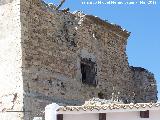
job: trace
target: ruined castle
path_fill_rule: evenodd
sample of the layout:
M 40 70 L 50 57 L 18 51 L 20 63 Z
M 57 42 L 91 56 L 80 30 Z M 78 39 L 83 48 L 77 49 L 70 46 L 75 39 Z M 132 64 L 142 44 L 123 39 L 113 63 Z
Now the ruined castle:
M 94 97 L 98 97 L 102 99 L 111 99 L 113 93 L 117 95 L 119 100 L 123 101 L 124 103 L 137 102 L 157 102 L 157 87 L 154 75 L 147 70 L 142 68 L 129 66 L 126 53 L 127 40 L 130 34 L 130 33 L 118 26 L 104 21 L 97 17 L 90 15 L 86 15 L 79 12 L 75 13 L 75 14 L 58 10 L 51 9 L 47 4 L 40 0 L 1 0 L 0 3 L 0 66 L 0 111 L 5 113 L 1 115 L 6 118 L 3 120 L 33 120 L 33 117 L 43 116 L 43 112 L 46 105 L 55 102 L 61 105 L 80 105 L 84 103 L 84 101 Z

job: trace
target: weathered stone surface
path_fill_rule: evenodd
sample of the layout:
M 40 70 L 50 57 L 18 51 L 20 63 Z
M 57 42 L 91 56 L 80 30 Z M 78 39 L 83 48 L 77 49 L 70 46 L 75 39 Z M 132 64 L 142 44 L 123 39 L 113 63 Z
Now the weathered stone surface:
M 106 99 L 111 99 L 113 91 L 123 102 L 148 102 L 157 100 L 157 93 L 156 82 L 153 76 L 150 72 L 132 67 L 129 66 L 126 53 L 126 46 L 129 35 L 128 31 L 122 30 L 118 25 L 113 25 L 93 16 L 82 14 L 78 12 L 74 14 L 61 11 L 57 11 L 53 10 L 43 2 L 39 0 L 13 0 L 13 1 L 0 6 L 0 29 L 5 33 L 0 34 L 1 44 L 3 49 L 1 49 L 0 54 L 4 56 L 0 58 L 1 62 L 0 64 L 2 73 L 0 81 L 2 86 L 0 89 L 6 91 L 1 94 L 2 98 L 4 96 L 11 95 L 10 99 L 14 99 L 13 95 L 17 94 L 16 102 L 11 101 L 9 105 L 12 107 L 15 103 L 19 102 L 20 103 L 15 105 L 16 110 L 22 110 L 24 114 L 24 118 L 20 117 L 14 120 L 22 119 L 31 120 L 35 117 L 44 116 L 43 112 L 46 105 L 53 102 L 59 103 L 61 105 L 74 105 L 83 104 L 85 100 L 89 100 L 90 98 L 97 97 L 101 94 Z M 96 76 L 95 79 L 97 83 L 96 86 L 87 85 L 82 83 L 81 64 L 81 59 L 85 58 L 95 63 Z M 6 85 L 2 81 L 6 80 Z
M 157 91 L 157 87 L 155 79 L 153 74 L 147 70 L 143 68 L 137 67 L 131 67 L 131 69 L 133 72 L 133 79 L 135 82 L 135 96 L 136 94 L 135 98 L 136 102 L 154 102 L 158 99 L 156 95 Z

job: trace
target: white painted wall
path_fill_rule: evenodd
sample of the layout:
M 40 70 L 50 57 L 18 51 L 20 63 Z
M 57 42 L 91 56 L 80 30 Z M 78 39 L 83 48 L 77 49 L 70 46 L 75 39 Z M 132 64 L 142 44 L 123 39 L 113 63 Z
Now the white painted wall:
M 124 112 L 120 113 L 116 112 L 117 113 L 109 113 L 107 114 L 107 118 L 105 119 L 110 120 L 149 120 L 144 118 L 142 118 L 144 119 L 140 118 L 140 116 L 139 112 Z
M 99 118 L 98 114 L 92 113 L 88 114 L 64 114 L 64 119 L 62 120 L 99 120 Z
M 160 110 L 154 110 L 156 111 L 150 110 L 150 117 L 148 118 L 140 118 L 140 114 L 137 110 L 137 112 L 117 112 L 107 113 L 106 118 L 106 120 L 160 120 Z M 64 114 L 64 120 L 99 120 L 99 118 L 98 113 L 88 113 L 84 114 Z
M 119 112 L 113 113 L 107 113 L 107 118 L 105 119 L 110 120 L 160 120 L 160 111 L 150 111 L 150 117 L 148 118 L 140 118 L 140 113 L 138 112 L 129 112 L 117 113 Z
M 22 111 L 23 109 L 23 89 L 22 68 L 22 64 L 21 35 L 20 11 L 20 0 L 0 0 L 0 92 L 0 111 L 4 110 L 13 111 Z M 0 113 L 0 120 L 22 120 L 23 114 L 23 112 L 15 112 L 11 113 Z

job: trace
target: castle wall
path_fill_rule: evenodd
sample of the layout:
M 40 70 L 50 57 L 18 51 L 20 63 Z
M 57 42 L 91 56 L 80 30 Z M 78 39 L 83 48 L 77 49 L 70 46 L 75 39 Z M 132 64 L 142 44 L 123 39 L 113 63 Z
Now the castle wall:
M 98 97 L 99 92 L 103 94 L 105 99 L 111 99 L 113 91 L 115 94 L 120 93 L 119 98 L 125 100 L 127 96 L 131 95 L 134 89 L 130 89 L 133 87 L 133 82 L 131 78 L 132 77 L 125 52 L 126 40 L 128 36 L 123 34 L 126 32 L 119 30 L 121 32 L 116 31 L 114 26 L 113 30 L 110 24 L 103 26 L 99 20 L 94 21 L 94 17 L 90 16 L 85 16 L 78 14 L 65 13 L 61 11 L 57 11 L 49 9 L 45 4 L 38 1 L 31 2 L 27 1 L 21 2 L 22 33 L 23 61 L 23 69 L 24 89 L 26 94 L 24 99 L 25 107 L 27 111 L 32 111 L 31 115 L 26 116 L 41 116 L 44 109 L 45 105 L 54 102 L 61 104 L 59 105 L 66 104 L 75 105 L 82 104 L 86 100 L 94 97 Z M 86 85 L 82 83 L 82 77 L 80 69 L 80 62 L 81 58 L 86 58 L 96 63 L 96 70 L 97 74 L 96 76 L 97 86 L 92 86 Z
M 96 17 L 79 13 L 74 14 L 57 11 L 51 9 L 43 2 L 39 0 L 7 0 L 3 0 L 0 4 L 0 31 L 0 44 L 1 48 L 0 53 L 1 66 L 0 70 L 2 75 L 0 81 L 0 90 L 5 92 L 0 93 L 1 98 L 0 103 L 5 110 L 17 111 L 7 116 L 9 120 L 14 113 L 14 120 L 20 119 L 31 120 L 35 117 L 40 117 L 44 115 L 44 109 L 46 105 L 54 102 L 60 105 L 76 105 L 83 104 L 88 99 L 95 97 L 103 96 L 106 99 L 110 99 L 114 96 L 124 102 L 142 102 L 157 101 L 156 94 L 157 96 L 156 86 L 153 87 L 152 84 L 156 84 L 153 75 L 148 72 L 142 72 L 137 69 L 130 68 L 128 62 L 127 57 L 125 52 L 127 41 L 129 34 L 118 26 L 105 22 Z M 83 58 L 94 63 L 94 69 L 96 73 L 95 80 L 97 85 L 88 85 L 83 83 L 81 71 L 81 64 Z M 140 87 L 143 82 L 150 86 L 148 91 L 144 91 L 145 86 L 141 89 Z M 9 103 L 4 101 L 9 100 Z
M 144 101 L 147 102 L 156 102 L 158 98 L 157 97 L 157 88 L 156 81 L 153 74 L 147 70 L 143 68 L 137 67 L 131 67 L 131 69 L 133 73 L 133 79 L 135 82 L 135 96 L 136 94 L 135 98 L 136 102 L 143 103 Z
M 22 117 L 23 119 L 23 88 L 22 73 L 21 69 L 22 63 L 21 57 L 22 59 L 21 44 L 21 35 L 20 28 L 21 30 L 20 19 L 20 0 L 1 0 L 0 3 L 0 54 L 0 74 L 1 72 L 0 79 L 0 111 L 5 113 L 0 113 L 0 119 L 3 120 L 21 120 Z

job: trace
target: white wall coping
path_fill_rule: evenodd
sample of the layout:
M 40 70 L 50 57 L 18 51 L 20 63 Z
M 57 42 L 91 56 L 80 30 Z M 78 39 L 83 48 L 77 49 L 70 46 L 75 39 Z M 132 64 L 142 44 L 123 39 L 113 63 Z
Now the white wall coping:
M 155 110 L 160 110 L 160 103 L 140 103 L 132 104 L 134 103 L 128 104 L 122 104 L 114 103 L 110 103 L 109 104 L 99 105 L 94 104 L 92 105 L 73 106 L 60 106 L 60 107 L 57 111 L 58 114 L 76 114 L 93 113 L 102 113 L 119 112 L 129 112 L 138 111 Z

